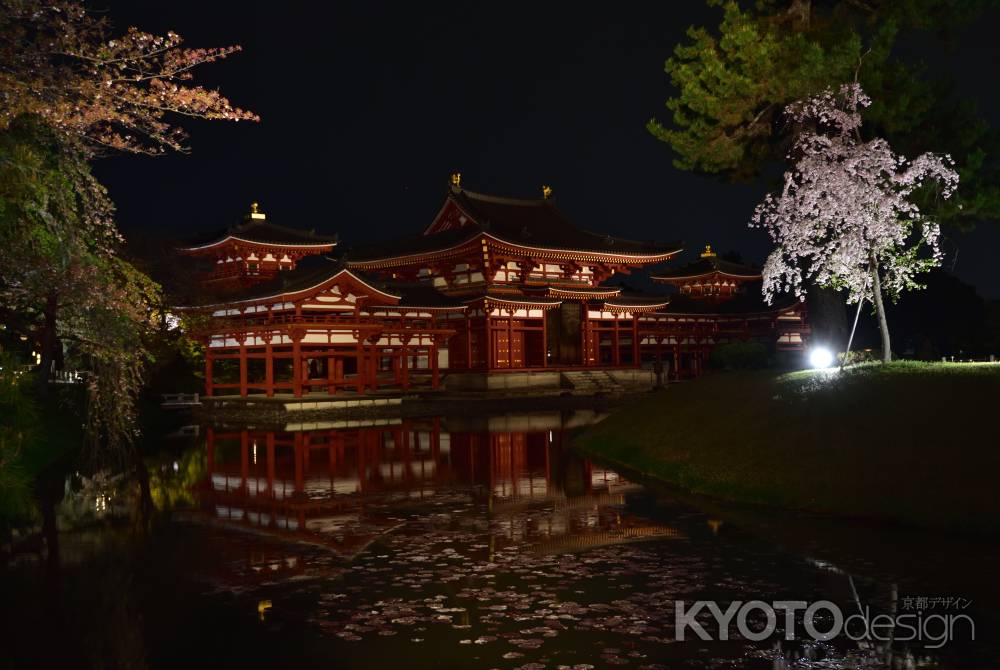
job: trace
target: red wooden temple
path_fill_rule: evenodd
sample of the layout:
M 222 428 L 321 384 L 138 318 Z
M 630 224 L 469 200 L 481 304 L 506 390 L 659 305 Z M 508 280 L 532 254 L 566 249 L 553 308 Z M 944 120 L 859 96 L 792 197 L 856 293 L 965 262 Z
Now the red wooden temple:
M 777 349 L 801 349 L 808 331 L 803 303 L 793 301 L 769 307 L 760 301 L 760 271 L 718 259 L 710 250 L 694 265 L 652 276 L 654 281 L 679 287 L 677 294 L 640 294 L 622 289 L 615 277 L 671 260 L 683 250 L 680 244 L 630 240 L 579 229 L 556 208 L 547 186 L 539 199 L 516 199 L 476 193 L 462 188 L 456 174 L 438 213 L 422 234 L 334 253 L 336 238 L 270 224 L 255 205 L 245 222 L 180 250 L 212 262 L 203 279 L 207 303 L 184 309 L 201 317 L 198 331 L 206 346 L 206 395 L 247 394 L 368 392 L 389 388 L 405 390 L 416 384 L 438 387 L 444 376 L 592 370 L 631 370 L 664 366 L 672 379 L 699 375 L 714 345 L 734 341 L 758 341 Z

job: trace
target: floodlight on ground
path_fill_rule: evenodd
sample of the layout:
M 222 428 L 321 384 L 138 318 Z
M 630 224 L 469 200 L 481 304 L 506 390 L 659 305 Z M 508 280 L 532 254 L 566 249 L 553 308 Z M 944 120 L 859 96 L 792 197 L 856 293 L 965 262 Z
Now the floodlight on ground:
M 813 347 L 809 354 L 809 359 L 810 365 L 814 368 L 828 368 L 833 364 L 834 360 L 833 353 L 828 349 L 824 347 Z

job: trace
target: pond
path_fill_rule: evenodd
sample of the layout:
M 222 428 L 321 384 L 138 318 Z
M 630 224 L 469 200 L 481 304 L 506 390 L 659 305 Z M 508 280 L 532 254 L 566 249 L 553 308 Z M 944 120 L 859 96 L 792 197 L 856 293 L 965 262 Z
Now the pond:
M 749 510 L 714 508 L 629 479 L 571 451 L 571 431 L 603 418 L 595 410 L 511 415 L 293 424 L 275 430 L 249 426 L 191 426 L 162 458 L 151 462 L 151 493 L 162 514 L 152 526 L 111 520 L 120 498 L 110 482 L 94 482 L 65 502 L 62 509 L 85 508 L 104 520 L 61 535 L 61 562 L 53 567 L 26 561 L 3 574 L 6 621 L 5 663 L 13 667 L 134 667 L 543 668 L 875 668 L 871 642 L 840 637 L 818 643 L 803 632 L 802 610 L 791 621 L 796 640 L 782 639 L 789 623 L 779 609 L 775 634 L 754 642 L 733 623 L 728 640 L 701 640 L 690 625 L 683 641 L 677 640 L 677 601 L 690 613 L 695 601 L 716 601 L 724 611 L 735 601 L 830 601 L 852 615 L 861 605 L 876 613 L 964 615 L 976 626 L 974 642 L 964 619 L 955 624 L 954 639 L 942 645 L 895 642 L 893 667 L 993 668 L 994 544 Z M 720 627 L 706 607 L 694 619 L 715 639 Z M 751 633 L 769 623 L 763 609 L 755 609 L 746 619 Z M 829 610 L 818 610 L 814 627 L 826 631 L 835 623 Z

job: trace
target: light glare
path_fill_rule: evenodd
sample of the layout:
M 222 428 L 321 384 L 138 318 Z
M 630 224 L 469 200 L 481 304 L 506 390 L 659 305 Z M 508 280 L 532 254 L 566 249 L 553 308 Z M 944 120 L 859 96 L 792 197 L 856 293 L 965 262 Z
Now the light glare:
M 834 358 L 832 353 L 829 349 L 822 347 L 816 347 L 811 350 L 809 358 L 811 366 L 814 368 L 827 368 L 832 365 Z

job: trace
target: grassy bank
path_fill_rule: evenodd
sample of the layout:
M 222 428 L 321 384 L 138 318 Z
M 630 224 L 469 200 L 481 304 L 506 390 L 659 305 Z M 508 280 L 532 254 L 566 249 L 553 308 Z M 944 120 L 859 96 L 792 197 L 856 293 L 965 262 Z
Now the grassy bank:
M 995 492 L 1000 463 L 1000 365 L 901 363 L 859 366 L 840 373 L 809 371 L 780 375 L 764 372 L 720 373 L 658 393 L 621 410 L 573 440 L 583 450 L 684 489 L 734 501 L 920 525 L 991 531 L 1000 530 L 1000 496 Z

